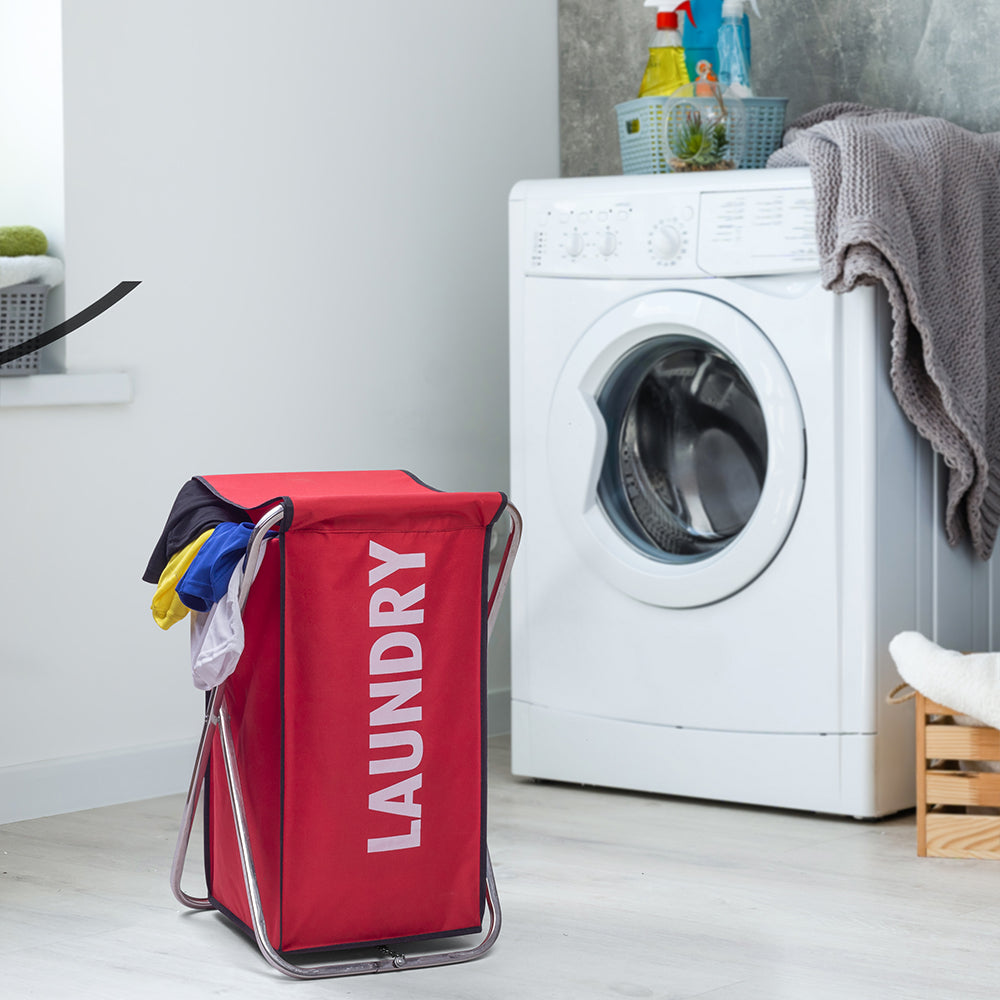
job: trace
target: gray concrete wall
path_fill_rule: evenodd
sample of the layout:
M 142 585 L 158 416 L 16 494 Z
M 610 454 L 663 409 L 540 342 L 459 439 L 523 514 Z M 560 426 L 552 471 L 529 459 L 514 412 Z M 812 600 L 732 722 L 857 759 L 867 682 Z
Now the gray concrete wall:
M 798 0 L 758 0 L 764 18 L 752 19 L 753 81 L 757 95 L 790 97 L 786 121 L 830 101 L 850 101 L 940 116 L 977 131 L 1000 131 L 1000 3 L 992 0 Z M 559 0 L 561 167 L 564 177 L 621 173 L 614 105 L 635 98 L 645 64 L 652 12 L 638 0 Z

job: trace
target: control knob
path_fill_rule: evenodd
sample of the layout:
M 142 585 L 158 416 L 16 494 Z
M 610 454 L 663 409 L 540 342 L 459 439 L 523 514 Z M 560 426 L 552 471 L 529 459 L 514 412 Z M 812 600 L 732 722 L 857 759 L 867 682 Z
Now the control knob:
M 578 257 L 583 252 L 585 244 L 584 239 L 581 233 L 574 231 L 568 235 L 565 246 L 567 254 L 571 257 Z
M 683 236 L 674 226 L 663 224 L 656 227 L 652 232 L 649 243 L 651 253 L 656 260 L 666 263 L 675 259 L 681 252 L 683 245 Z
M 598 238 L 597 247 L 598 251 L 602 256 L 607 257 L 613 254 L 617 247 L 617 239 L 615 233 L 608 231 L 603 231 Z

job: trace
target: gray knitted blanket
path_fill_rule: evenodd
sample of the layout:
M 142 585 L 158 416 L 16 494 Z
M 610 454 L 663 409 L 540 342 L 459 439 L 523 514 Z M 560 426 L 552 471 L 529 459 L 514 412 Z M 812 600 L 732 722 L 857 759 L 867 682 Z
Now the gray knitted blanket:
M 817 235 L 824 288 L 845 293 L 860 284 L 882 283 L 888 291 L 893 320 L 891 377 L 894 393 L 908 419 L 943 457 L 949 471 L 945 529 L 952 546 L 967 532 L 979 557 L 990 558 L 1000 522 L 1000 133 L 974 134 L 942 119 L 846 104 L 828 104 L 791 124 L 782 147 L 769 158 L 768 167 L 809 165 L 817 199 Z

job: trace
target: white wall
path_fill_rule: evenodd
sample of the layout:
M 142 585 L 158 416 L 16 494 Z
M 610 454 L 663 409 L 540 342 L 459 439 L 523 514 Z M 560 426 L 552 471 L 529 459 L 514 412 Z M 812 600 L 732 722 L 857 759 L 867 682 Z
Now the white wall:
M 0 61 L 5 81 L 0 90 L 0 226 L 31 225 L 41 229 L 48 237 L 49 253 L 62 259 L 64 250 L 64 181 L 61 24 L 61 0 L 0 0 Z M 41 351 L 40 366 L 42 371 L 63 370 L 66 346 L 59 342 Z M 60 285 L 49 294 L 47 318 L 50 325 L 63 319 L 64 290 Z
M 185 627 L 161 633 L 147 612 L 152 588 L 138 580 L 178 487 L 193 474 L 297 469 L 404 467 L 444 490 L 507 488 L 506 195 L 521 176 L 555 175 L 558 163 L 556 0 L 515 0 L 471 8 L 459 1 L 348 3 L 319 0 L 173 0 L 168 4 L 91 0 L 63 5 L 67 314 L 73 314 L 125 278 L 143 281 L 134 293 L 67 341 L 71 371 L 127 370 L 135 383 L 131 405 L 1 410 L 0 500 L 7 525 L 1 565 L 0 819 L 180 790 L 185 784 L 202 705 L 188 678 Z M 504 704 L 508 666 L 501 654 L 489 677 L 497 705 Z

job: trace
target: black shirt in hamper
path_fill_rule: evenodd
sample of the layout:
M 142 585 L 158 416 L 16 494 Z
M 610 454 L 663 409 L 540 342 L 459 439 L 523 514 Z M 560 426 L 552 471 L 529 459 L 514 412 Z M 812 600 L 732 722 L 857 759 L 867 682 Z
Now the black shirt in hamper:
M 246 511 L 221 499 L 201 480 L 192 477 L 180 490 L 171 509 L 161 535 L 154 549 L 142 578 L 146 583 L 157 584 L 170 558 L 176 553 L 205 532 L 223 522 L 240 522 L 246 520 Z

